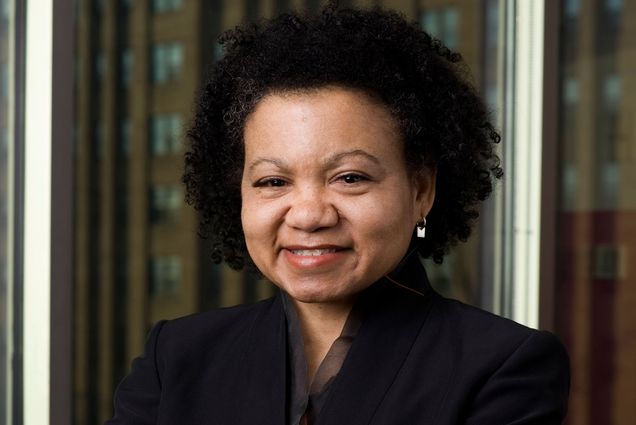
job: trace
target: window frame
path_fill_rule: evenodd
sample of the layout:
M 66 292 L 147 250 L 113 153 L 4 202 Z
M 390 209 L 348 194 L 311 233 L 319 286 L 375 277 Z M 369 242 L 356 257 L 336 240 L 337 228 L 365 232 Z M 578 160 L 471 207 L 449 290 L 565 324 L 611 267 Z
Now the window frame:
M 72 267 L 72 219 L 73 101 L 74 77 L 74 3 L 70 0 L 40 0 L 37 7 L 26 7 L 25 12 L 24 132 L 24 209 L 23 213 L 22 282 L 21 310 L 23 349 L 21 370 L 22 380 L 22 404 L 16 424 L 30 425 L 53 424 L 71 424 L 72 387 L 71 383 Z

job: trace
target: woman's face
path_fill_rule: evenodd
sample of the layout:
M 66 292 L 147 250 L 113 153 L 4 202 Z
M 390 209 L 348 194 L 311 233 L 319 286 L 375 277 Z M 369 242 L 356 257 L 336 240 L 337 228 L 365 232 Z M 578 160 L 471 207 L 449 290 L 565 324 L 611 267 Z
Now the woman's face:
M 244 135 L 245 163 L 242 181 L 242 223 L 249 254 L 262 273 L 299 302 L 346 302 L 396 266 L 406 252 L 416 222 L 430 210 L 434 194 L 434 174 L 424 176 L 415 181 L 407 172 L 402 143 L 397 126 L 387 109 L 360 92 L 341 88 L 324 88 L 317 91 L 268 95 L 260 101 L 246 122 Z

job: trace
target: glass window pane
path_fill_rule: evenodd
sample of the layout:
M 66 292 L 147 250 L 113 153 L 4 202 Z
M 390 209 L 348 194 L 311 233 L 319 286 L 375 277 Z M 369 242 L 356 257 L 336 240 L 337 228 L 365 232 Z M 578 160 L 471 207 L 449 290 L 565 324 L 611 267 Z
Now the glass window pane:
M 458 44 L 459 30 L 460 23 L 459 20 L 459 12 L 456 7 L 448 7 L 443 11 L 444 32 L 443 39 L 449 48 L 456 49 Z
M 177 153 L 181 150 L 183 127 L 181 117 L 177 114 L 160 114 L 151 117 L 151 134 L 150 145 L 151 153 L 156 156 L 160 156 Z
M 180 186 L 172 185 L 156 185 L 151 189 L 150 200 L 151 207 L 150 212 L 151 220 L 156 223 L 169 223 L 173 222 L 179 218 L 179 214 L 183 204 L 184 204 L 183 197 Z
M 175 11 L 181 8 L 182 4 L 182 0 L 153 0 L 153 10 L 158 13 L 166 12 Z
M 299 2 L 235 1 L 220 2 L 171 0 L 133 1 L 131 7 L 120 7 L 118 2 L 82 0 L 78 12 L 77 42 L 77 111 L 76 198 L 75 294 L 74 425 L 102 424 L 112 413 L 112 397 L 115 386 L 130 367 L 130 361 L 142 351 L 147 331 L 157 321 L 221 306 L 254 301 L 271 296 L 276 288 L 255 278 L 211 263 L 206 245 L 197 235 L 197 214 L 184 204 L 180 175 L 183 169 L 184 132 L 192 114 L 194 97 L 209 64 L 223 55 L 217 35 L 248 18 L 247 14 L 282 12 L 293 5 L 316 10 L 320 1 Z M 462 53 L 475 77 L 473 82 L 487 97 L 492 111 L 500 112 L 501 82 L 497 66 L 500 56 L 499 1 L 467 2 L 439 0 L 378 2 L 421 22 L 428 31 Z M 492 266 L 484 265 L 480 252 L 489 252 L 494 233 L 477 227 L 470 242 L 457 247 L 442 266 L 426 265 L 437 287 L 447 295 L 482 306 L 492 305 L 490 281 L 482 278 Z M 481 216 L 484 220 L 491 214 L 486 210 Z
M 152 78 L 154 82 L 163 82 L 167 80 L 167 72 L 165 64 L 165 45 L 159 44 L 152 47 Z
M 598 424 L 626 425 L 633 422 L 636 387 L 636 370 L 633 366 L 636 350 L 633 337 L 636 333 L 636 268 L 632 267 L 636 260 L 636 190 L 636 127 L 633 123 L 636 112 L 636 52 L 632 28 L 636 23 L 636 3 L 617 0 L 567 0 L 562 5 L 560 76 L 559 171 L 561 189 L 557 220 L 556 297 L 555 309 L 557 330 L 568 347 L 573 370 L 568 425 Z
M 152 75 L 152 81 L 161 84 L 176 80 L 180 77 L 182 65 L 183 65 L 183 45 L 180 43 L 173 42 L 169 43 L 159 43 L 152 46 L 152 58 L 153 62 Z
M 129 118 L 122 118 L 120 125 L 120 132 L 119 136 L 120 144 L 119 142 L 121 155 L 130 155 L 132 150 L 132 124 Z
M 120 79 L 123 87 L 128 87 L 130 84 L 132 79 L 133 65 L 133 60 L 134 58 L 130 49 L 131 48 L 125 48 L 121 53 L 120 61 L 121 73 Z
M 181 284 L 181 273 L 182 275 L 181 259 L 177 256 L 158 256 L 151 259 L 149 294 L 152 297 L 168 297 L 177 295 Z

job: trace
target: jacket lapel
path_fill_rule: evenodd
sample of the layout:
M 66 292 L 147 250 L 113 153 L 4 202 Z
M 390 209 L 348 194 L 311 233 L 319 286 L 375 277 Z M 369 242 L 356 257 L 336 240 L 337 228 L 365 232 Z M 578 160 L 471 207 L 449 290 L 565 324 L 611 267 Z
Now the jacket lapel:
M 327 401 L 321 413 L 316 425 L 343 424 L 368 424 L 398 373 L 426 319 L 431 303 L 432 293 L 423 268 L 417 259 L 411 259 L 396 276 L 384 278 L 364 293 L 360 297 L 365 318 L 338 376 L 334 382 Z
M 275 298 L 269 308 L 257 316 L 250 331 L 244 375 L 242 412 L 237 412 L 243 424 L 281 425 L 285 423 L 286 377 L 286 342 L 285 319 L 280 292 Z

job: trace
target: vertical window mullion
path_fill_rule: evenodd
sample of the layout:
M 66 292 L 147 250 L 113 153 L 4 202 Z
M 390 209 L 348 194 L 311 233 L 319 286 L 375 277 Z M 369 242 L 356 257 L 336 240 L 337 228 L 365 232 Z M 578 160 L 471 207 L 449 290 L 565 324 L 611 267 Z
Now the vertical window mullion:
M 41 0 L 36 7 L 27 8 L 26 25 L 25 129 L 24 252 L 23 332 L 24 336 L 23 367 L 23 425 L 49 424 L 50 402 L 50 317 L 51 223 L 50 219 L 51 203 L 51 166 L 52 62 L 53 0 Z
M 58 424 L 70 424 L 71 388 L 70 372 L 71 360 L 72 205 L 73 95 L 74 62 L 73 41 L 73 2 L 68 0 L 40 0 L 35 7 L 26 7 L 24 139 L 24 219 L 22 319 L 23 325 L 23 363 L 22 416 L 24 425 Z
M 514 90 L 512 126 L 512 152 L 510 156 L 512 161 L 507 168 L 514 168 L 514 175 L 509 177 L 512 190 L 508 191 L 511 225 L 507 229 L 510 238 L 511 255 L 507 279 L 503 281 L 509 285 L 504 310 L 514 320 L 532 327 L 539 327 L 539 285 L 540 263 L 541 206 L 543 118 L 543 71 L 544 1 L 531 2 L 517 1 L 515 5 L 514 80 Z

